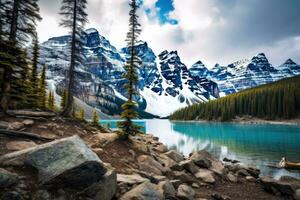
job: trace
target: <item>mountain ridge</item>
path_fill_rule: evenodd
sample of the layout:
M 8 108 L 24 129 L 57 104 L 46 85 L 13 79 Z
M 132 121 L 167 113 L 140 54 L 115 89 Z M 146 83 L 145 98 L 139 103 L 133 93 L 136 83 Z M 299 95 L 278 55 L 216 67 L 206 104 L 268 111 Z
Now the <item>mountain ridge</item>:
M 139 109 L 161 117 L 166 117 L 177 109 L 196 103 L 202 102 L 259 85 L 269 83 L 284 78 L 294 76 L 300 74 L 300 66 L 290 59 L 288 59 L 281 65 L 276 68 L 271 65 L 266 57 L 264 53 L 259 53 L 251 59 L 244 59 L 225 66 L 216 64 L 212 69 L 208 69 L 201 61 L 196 62 L 193 66 L 187 67 L 182 61 L 177 51 L 170 51 L 166 50 L 157 55 L 152 50 L 147 42 L 141 41 L 136 46 L 137 53 L 143 62 L 142 66 L 137 70 L 139 77 L 137 88 L 140 94 L 135 96 L 135 100 L 138 104 Z M 123 86 L 126 81 L 123 77 L 124 69 L 123 67 L 129 52 L 126 47 L 119 50 L 111 44 L 109 40 L 101 35 L 97 29 L 92 28 L 87 30 L 82 34 L 84 63 L 76 67 L 76 78 L 78 82 L 75 89 L 75 96 L 82 100 L 90 105 L 106 110 L 117 108 L 116 110 L 120 110 L 120 106 L 115 99 L 126 99 L 126 91 Z M 64 77 L 68 68 L 68 43 L 71 37 L 66 35 L 59 37 L 53 37 L 41 44 L 41 63 L 48 66 L 47 76 L 49 80 L 55 80 L 56 90 L 60 93 L 65 84 Z M 110 99 L 108 96 L 114 96 Z

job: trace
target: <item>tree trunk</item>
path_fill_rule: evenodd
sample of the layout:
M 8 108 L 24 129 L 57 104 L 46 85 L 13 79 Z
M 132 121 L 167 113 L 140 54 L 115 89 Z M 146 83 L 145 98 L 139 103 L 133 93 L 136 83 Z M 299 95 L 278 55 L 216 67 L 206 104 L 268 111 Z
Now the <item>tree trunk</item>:
M 72 33 L 71 52 L 71 59 L 69 73 L 69 74 L 68 93 L 66 105 L 62 113 L 62 116 L 67 117 L 71 117 L 72 115 L 73 104 L 74 98 L 73 100 L 74 78 L 75 63 L 76 49 L 76 35 L 77 11 L 77 0 L 74 0 L 74 4 L 73 13 L 74 11 L 73 18 L 73 28 Z

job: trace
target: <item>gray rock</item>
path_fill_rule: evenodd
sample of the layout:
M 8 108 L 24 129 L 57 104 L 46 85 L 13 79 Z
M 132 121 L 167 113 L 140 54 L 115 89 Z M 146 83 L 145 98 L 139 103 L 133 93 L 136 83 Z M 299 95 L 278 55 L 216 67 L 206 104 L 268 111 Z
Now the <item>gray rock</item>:
M 1 200 L 23 200 L 23 197 L 17 192 L 13 191 L 11 192 L 7 192 L 2 195 L 0 199 Z
M 260 170 L 254 167 L 246 167 L 246 169 L 249 174 L 255 178 L 259 178 L 260 172 Z
M 174 187 L 170 181 L 168 179 L 167 181 L 163 181 L 158 184 L 160 190 L 163 195 L 164 195 L 165 199 L 175 198 L 176 194 L 176 191 Z
M 244 177 L 251 176 L 246 169 L 241 169 L 237 171 L 237 175 L 240 176 Z
M 21 122 L 26 126 L 32 126 L 34 123 L 34 121 L 29 119 L 26 119 Z
M 195 195 L 195 191 L 190 187 L 184 184 L 183 184 L 179 186 L 178 189 L 177 193 L 177 197 L 182 200 L 194 200 Z
M 94 182 L 98 182 L 107 171 L 102 162 L 94 152 L 93 153 L 77 135 L 72 137 L 66 138 L 41 145 L 33 148 L 4 155 L 5 156 L 0 157 L 0 163 L 26 165 L 35 168 L 38 172 L 39 183 L 46 186 L 58 188 L 67 187 L 86 187 Z
M 168 151 L 168 149 L 164 144 L 160 144 L 156 147 L 154 147 L 154 150 L 160 153 L 164 153 Z
M 205 169 L 201 169 L 195 176 L 200 180 L 204 182 L 205 183 L 213 184 L 215 183 L 215 179 L 213 175 L 213 172 L 209 170 Z
M 90 187 L 85 190 L 85 194 L 89 197 L 93 199 L 110 200 L 114 197 L 117 191 L 117 175 L 115 171 L 116 170 L 111 169 L 106 172 L 106 173 L 101 179 L 101 180 L 96 183 L 93 183 Z
M 137 158 L 137 159 L 139 167 L 140 170 L 143 171 L 157 175 L 163 175 L 163 174 L 166 170 L 161 164 L 152 157 L 147 155 L 142 155 Z
M 146 182 L 139 185 L 123 195 L 120 199 L 121 200 L 162 200 L 164 199 L 163 195 L 160 191 L 158 186 L 148 182 Z
M 209 169 L 212 165 L 212 163 L 208 158 L 204 157 L 204 155 L 197 152 L 194 152 L 190 157 L 191 161 L 192 159 L 196 165 L 202 168 L 206 168 Z
M 157 161 L 163 166 L 166 167 L 171 167 L 177 164 L 176 162 L 167 156 L 163 154 L 159 154 L 161 155 L 155 156 Z
M 18 180 L 18 175 L 7 171 L 3 169 L 0 168 L 0 189 L 9 187 L 13 185 L 17 184 Z
M 183 155 L 174 150 L 171 150 L 165 153 L 165 155 L 166 155 L 170 158 L 174 160 L 176 162 L 180 162 L 184 160 L 184 159 Z
M 227 175 L 227 179 L 231 182 L 236 183 L 238 181 L 236 176 L 231 172 L 230 171 Z
M 194 182 L 194 178 L 190 175 L 184 172 L 185 171 L 178 172 L 180 171 L 174 171 L 174 174 L 175 178 L 180 180 L 184 183 L 192 183 Z
M 183 171 L 184 170 L 183 166 L 178 163 L 176 163 L 170 167 L 171 170 L 176 171 Z
M 245 177 L 247 181 L 251 182 L 255 182 L 257 180 L 253 177 L 251 176 L 247 176 Z
M 189 172 L 195 175 L 199 170 L 197 166 L 195 165 L 193 160 L 184 160 L 186 161 L 182 161 L 178 164 L 181 166 Z
M 117 182 L 119 183 L 123 183 L 131 185 L 139 184 L 145 182 L 149 181 L 149 179 L 144 178 L 137 174 L 129 175 L 121 174 L 117 174 Z
M 208 168 L 213 171 L 219 175 L 223 175 L 225 169 L 222 163 L 222 162 L 215 158 L 210 154 L 206 151 L 204 150 L 200 150 L 202 151 L 198 151 L 191 154 L 190 159 L 195 160 L 199 159 L 201 158 L 205 160 L 206 159 L 210 161 L 211 162 L 211 166 Z

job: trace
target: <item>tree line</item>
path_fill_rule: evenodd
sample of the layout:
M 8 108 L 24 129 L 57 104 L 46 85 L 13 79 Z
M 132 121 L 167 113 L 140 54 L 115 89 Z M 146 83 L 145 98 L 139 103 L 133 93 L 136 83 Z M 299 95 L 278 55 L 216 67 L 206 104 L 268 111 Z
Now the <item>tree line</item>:
M 193 105 L 174 112 L 170 117 L 171 120 L 212 120 L 229 121 L 238 116 L 249 116 L 266 119 L 290 119 L 296 117 L 300 112 L 300 76 L 286 79 L 277 82 L 242 91 L 222 98 L 203 103 Z

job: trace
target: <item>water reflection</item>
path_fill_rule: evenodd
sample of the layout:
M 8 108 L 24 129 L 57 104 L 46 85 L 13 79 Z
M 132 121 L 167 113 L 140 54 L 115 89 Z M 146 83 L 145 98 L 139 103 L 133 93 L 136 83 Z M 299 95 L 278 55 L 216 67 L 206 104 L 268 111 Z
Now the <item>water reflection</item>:
M 277 170 L 266 166 L 271 164 L 276 165 L 284 155 L 290 161 L 300 162 L 300 126 L 268 125 L 246 125 L 226 123 L 204 123 L 182 122 L 171 122 L 168 120 L 161 120 L 155 119 L 153 120 L 134 120 L 138 125 L 143 126 L 143 131 L 147 133 L 151 133 L 159 137 L 162 142 L 172 149 L 176 149 L 186 155 L 193 151 L 205 149 L 221 160 L 225 157 L 238 160 L 247 165 L 253 165 L 261 169 L 263 175 L 269 175 L 278 178 L 284 175 L 288 175 L 300 178 L 300 171 L 295 171 L 291 172 L 283 169 Z M 108 123 L 111 128 L 116 128 L 118 120 L 100 120 L 105 127 Z
M 259 167 L 264 175 L 270 175 L 278 178 L 283 175 L 289 175 L 300 178 L 300 174 L 299 171 L 290 172 L 283 169 L 279 170 L 266 167 L 270 164 L 277 164 L 283 155 L 292 161 L 300 161 L 300 126 L 266 125 L 244 125 L 227 123 L 204 123 L 182 122 L 171 122 L 167 120 L 146 120 L 146 129 L 147 133 L 152 133 L 160 138 L 160 140 L 170 148 L 174 148 L 186 155 L 195 150 L 205 149 L 220 159 L 227 157 L 233 159 L 239 160 L 246 164 Z

